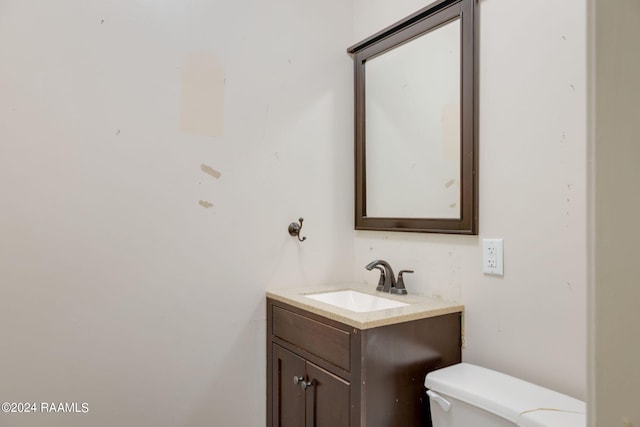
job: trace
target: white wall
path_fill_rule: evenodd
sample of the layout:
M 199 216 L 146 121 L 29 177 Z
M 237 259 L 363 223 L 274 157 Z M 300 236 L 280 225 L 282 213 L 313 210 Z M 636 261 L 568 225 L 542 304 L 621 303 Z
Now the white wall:
M 638 197 L 640 146 L 638 142 L 640 130 L 638 97 L 640 93 L 640 52 L 636 46 L 640 36 L 640 3 L 633 0 L 615 2 L 592 0 L 590 26 L 591 57 L 590 70 L 590 120 L 592 124 L 590 140 L 592 166 L 590 170 L 590 263 L 593 267 L 590 276 L 590 351 L 589 364 L 590 427 L 611 426 L 631 427 L 640 423 L 638 391 L 640 384 L 640 346 L 637 340 L 640 315 L 637 304 L 640 299 L 638 283 L 640 268 L 637 258 L 637 246 L 640 241 L 640 231 L 636 224 L 640 214 L 640 201 Z
M 1 426 L 262 426 L 265 418 L 265 326 L 264 293 L 267 288 L 329 282 L 352 277 L 352 184 L 352 106 L 352 63 L 345 50 L 353 38 L 353 3 L 341 1 L 251 0 L 247 2 L 187 0 L 178 1 L 72 0 L 49 2 L 6 0 L 0 2 L 0 320 L 3 329 L 0 350 L 0 401 L 88 402 L 89 415 L 0 415 Z M 213 96 L 210 120 L 184 124 L 193 112 L 182 98 L 196 86 Z M 288 224 L 303 215 L 305 244 L 299 244 L 285 232 Z M 203 172 L 202 164 L 220 172 L 219 178 Z
M 140 426 L 263 425 L 265 412 L 264 293 L 266 288 L 323 283 L 353 278 L 374 284 L 377 278 L 362 267 L 373 258 L 386 258 L 396 267 L 417 270 L 407 281 L 410 291 L 462 300 L 467 306 L 465 360 L 510 372 L 579 397 L 585 395 L 585 62 L 584 5 L 576 0 L 565 2 L 481 1 L 480 20 L 480 233 L 479 237 L 353 232 L 353 137 L 352 64 L 345 47 L 423 7 L 427 1 L 354 1 L 341 1 L 252 0 L 241 4 L 225 1 L 7 1 L 0 2 L 0 266 L 0 323 L 4 328 L 0 350 L 0 396 L 7 401 L 89 402 L 89 415 L 0 415 L 2 426 Z M 481 237 L 505 238 L 505 278 L 482 276 L 479 247 Z M 195 111 L 184 105 L 184 95 L 200 86 L 217 99 L 205 107 L 218 114 L 209 122 L 184 125 Z M 299 244 L 286 234 L 286 226 L 302 215 L 307 242 Z M 194 57 L 213 67 L 215 79 L 184 71 Z M 202 171 L 203 164 L 220 172 L 218 179 Z
M 459 300 L 466 304 L 466 344 L 463 360 L 504 371 L 583 399 L 586 393 L 586 4 L 578 0 L 562 2 L 542 1 L 485 0 L 479 3 L 480 165 L 480 235 L 476 237 L 365 232 L 355 233 L 355 274 L 358 279 L 376 283 L 376 273 L 364 271 L 364 265 L 375 258 L 387 259 L 397 269 L 411 268 L 417 272 L 406 279 L 409 291 Z M 406 0 L 396 2 L 356 0 L 356 21 L 355 42 L 427 5 L 430 1 Z M 481 238 L 504 238 L 506 274 L 501 278 L 483 275 L 481 264 Z

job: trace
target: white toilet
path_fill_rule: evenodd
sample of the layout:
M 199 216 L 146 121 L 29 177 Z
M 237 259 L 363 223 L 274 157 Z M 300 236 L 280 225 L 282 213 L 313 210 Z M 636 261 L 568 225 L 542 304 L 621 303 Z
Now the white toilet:
M 586 407 L 585 402 L 496 371 L 465 363 L 461 363 L 432 372 L 426 376 L 425 385 L 429 396 L 433 427 L 586 427 Z

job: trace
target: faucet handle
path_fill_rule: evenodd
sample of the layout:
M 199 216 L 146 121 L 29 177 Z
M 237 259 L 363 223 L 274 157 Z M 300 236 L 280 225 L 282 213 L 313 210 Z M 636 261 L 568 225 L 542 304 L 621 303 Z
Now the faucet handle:
M 403 276 L 403 273 L 414 273 L 414 271 L 412 270 L 401 270 L 398 275 L 398 279 L 395 288 L 390 289 L 390 292 L 394 294 L 405 295 L 408 293 L 405 287 Z

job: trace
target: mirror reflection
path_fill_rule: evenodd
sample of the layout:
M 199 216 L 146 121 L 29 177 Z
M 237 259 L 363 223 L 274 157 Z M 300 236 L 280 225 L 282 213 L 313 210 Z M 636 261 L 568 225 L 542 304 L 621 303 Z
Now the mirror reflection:
M 367 214 L 375 217 L 460 218 L 460 28 L 459 18 L 366 61 L 365 107 Z

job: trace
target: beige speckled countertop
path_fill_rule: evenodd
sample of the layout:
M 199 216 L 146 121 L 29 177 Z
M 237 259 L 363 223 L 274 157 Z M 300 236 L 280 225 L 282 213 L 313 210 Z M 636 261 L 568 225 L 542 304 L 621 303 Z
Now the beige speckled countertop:
M 457 303 L 440 300 L 418 295 L 394 295 L 375 291 L 375 285 L 351 284 L 337 284 L 337 285 L 287 289 L 268 291 L 267 297 L 354 327 L 362 330 L 382 326 L 458 312 L 463 312 L 464 306 Z M 350 289 L 376 296 L 399 301 L 409 304 L 408 306 L 360 313 L 345 309 L 305 297 L 306 294 L 336 291 Z

